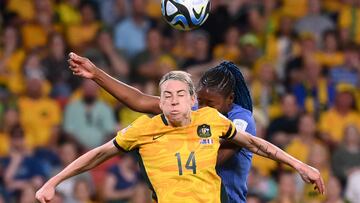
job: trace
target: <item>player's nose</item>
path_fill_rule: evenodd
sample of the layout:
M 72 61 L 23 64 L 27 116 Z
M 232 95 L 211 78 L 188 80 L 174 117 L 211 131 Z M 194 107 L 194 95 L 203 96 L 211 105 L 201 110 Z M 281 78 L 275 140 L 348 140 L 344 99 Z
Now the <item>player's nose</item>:
M 173 98 L 172 96 L 171 105 L 175 105 L 179 104 L 179 101 L 177 96 L 174 96 Z

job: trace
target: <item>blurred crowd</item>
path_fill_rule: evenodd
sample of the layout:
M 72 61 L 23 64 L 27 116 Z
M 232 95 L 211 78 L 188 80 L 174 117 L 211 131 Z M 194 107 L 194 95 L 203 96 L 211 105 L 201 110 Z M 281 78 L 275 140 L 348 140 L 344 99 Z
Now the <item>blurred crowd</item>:
M 177 69 L 191 72 L 196 83 L 203 72 L 225 59 L 238 64 L 245 77 L 252 96 L 258 136 L 270 141 L 298 159 L 315 167 L 321 171 L 328 190 L 324 197 L 318 194 L 288 167 L 257 156 L 253 157 L 253 166 L 248 179 L 248 203 L 270 202 L 275 203 L 325 203 L 360 202 L 360 0 L 211 0 L 211 14 L 201 29 L 185 32 L 174 30 L 161 17 L 160 0 L 1 0 L 0 5 L 0 198 L 0 202 L 34 203 L 35 192 L 46 180 L 83 153 L 111 139 L 119 129 L 125 127 L 140 115 L 124 106 L 90 80 L 84 80 L 72 75 L 67 63 L 68 53 L 72 51 L 89 59 L 112 76 L 150 94 L 158 95 L 157 81 L 166 72 Z M 111 160 L 90 172 L 73 178 L 59 185 L 54 202 L 74 203 L 117 202 L 149 202 L 150 194 L 138 169 L 136 154 L 127 154 Z

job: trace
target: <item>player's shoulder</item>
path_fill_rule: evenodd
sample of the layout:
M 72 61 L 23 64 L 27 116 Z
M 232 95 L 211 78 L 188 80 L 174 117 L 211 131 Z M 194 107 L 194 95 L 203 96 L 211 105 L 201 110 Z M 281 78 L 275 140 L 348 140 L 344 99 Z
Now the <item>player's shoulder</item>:
M 231 109 L 228 114 L 229 114 L 229 117 L 233 115 L 237 115 L 248 116 L 252 117 L 253 115 L 251 111 L 240 106 L 241 105 L 233 104 Z
M 216 114 L 220 114 L 219 113 L 215 108 L 209 107 L 205 107 L 201 108 L 195 111 L 197 114 L 202 115 Z
M 246 109 L 241 107 L 241 106 L 234 104 L 233 105 L 230 111 L 228 112 L 227 117 L 231 120 L 240 119 L 244 120 L 248 122 L 253 122 L 254 119 L 253 114 L 252 112 Z
M 195 115 L 199 118 L 206 120 L 215 120 L 221 118 L 221 119 L 225 118 L 227 119 L 226 117 L 219 112 L 218 111 L 217 109 L 210 107 L 204 107 L 200 109 L 199 108 L 196 112 L 195 110 Z
M 139 117 L 130 125 L 137 127 L 135 126 L 140 126 L 142 127 L 152 121 L 152 118 L 150 116 L 146 115 L 143 115 Z
M 158 131 L 158 129 L 161 129 L 165 125 L 161 116 L 162 116 L 162 114 L 154 116 L 144 115 L 143 115 L 139 117 L 128 126 L 124 132 L 126 131 L 130 131 L 132 132 L 136 131 L 144 133 L 150 133 L 154 131 Z

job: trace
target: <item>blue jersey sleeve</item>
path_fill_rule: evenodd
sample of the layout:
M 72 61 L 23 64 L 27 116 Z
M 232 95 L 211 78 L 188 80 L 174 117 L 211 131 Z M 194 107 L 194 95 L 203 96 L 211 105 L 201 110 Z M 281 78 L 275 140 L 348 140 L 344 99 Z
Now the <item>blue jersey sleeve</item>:
M 236 127 L 237 131 L 244 131 L 254 136 L 256 135 L 256 127 L 254 118 L 251 112 L 247 110 L 240 107 L 234 107 L 228 114 L 228 118 L 233 122 Z

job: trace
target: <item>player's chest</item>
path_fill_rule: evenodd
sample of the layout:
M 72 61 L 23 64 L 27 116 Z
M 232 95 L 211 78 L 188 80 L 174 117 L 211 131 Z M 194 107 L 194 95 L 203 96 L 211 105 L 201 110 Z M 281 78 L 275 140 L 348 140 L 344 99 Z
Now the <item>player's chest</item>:
M 185 129 L 177 129 L 169 131 L 165 131 L 149 136 L 148 139 L 149 143 L 142 146 L 142 151 L 150 153 L 154 155 L 177 154 L 175 153 L 181 152 L 185 153 L 196 152 L 200 154 L 203 153 L 205 154 L 210 152 L 217 153 L 218 149 L 220 145 L 220 137 L 222 132 L 214 127 L 206 124 L 201 124 Z

